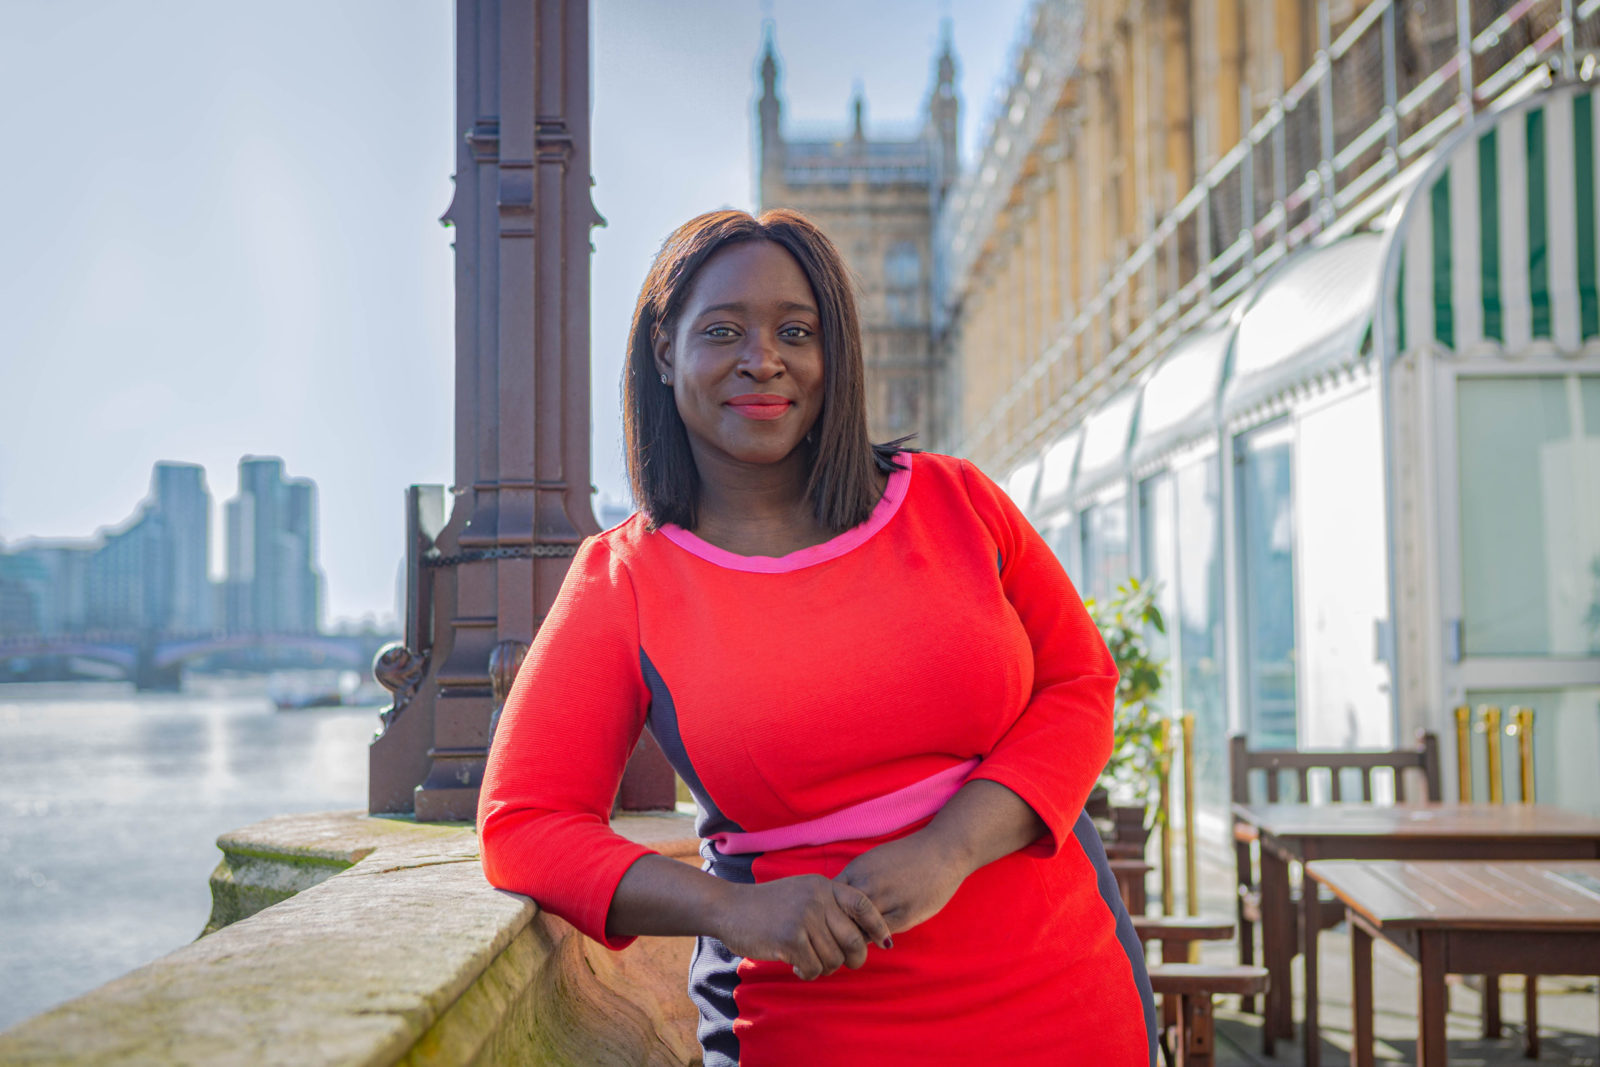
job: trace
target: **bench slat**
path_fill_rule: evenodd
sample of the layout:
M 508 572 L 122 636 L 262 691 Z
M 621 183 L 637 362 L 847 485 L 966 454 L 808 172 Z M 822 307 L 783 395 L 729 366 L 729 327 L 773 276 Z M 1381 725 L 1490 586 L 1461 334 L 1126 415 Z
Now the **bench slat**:
M 1268 984 L 1268 974 L 1265 968 L 1256 966 L 1173 963 L 1152 964 L 1148 969 L 1153 993 L 1158 995 L 1169 994 L 1184 996 L 1219 995 L 1257 995 L 1265 992 Z
M 1160 917 L 1132 916 L 1135 933 L 1143 940 L 1174 940 L 1187 941 L 1210 940 L 1228 940 L 1234 936 L 1235 929 L 1232 921 L 1201 917 Z

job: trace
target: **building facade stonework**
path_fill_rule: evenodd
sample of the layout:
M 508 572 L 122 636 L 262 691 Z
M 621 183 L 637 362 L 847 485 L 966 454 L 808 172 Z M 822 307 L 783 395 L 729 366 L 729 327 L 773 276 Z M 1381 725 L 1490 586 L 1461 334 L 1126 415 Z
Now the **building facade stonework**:
M 849 125 L 799 136 L 786 130 L 778 87 L 779 65 L 770 37 L 761 62 L 761 96 L 759 100 L 759 209 L 792 208 L 810 217 L 835 242 L 856 279 L 862 325 L 870 432 L 878 442 L 913 435 L 923 447 L 940 438 L 940 410 L 931 402 L 940 370 L 934 340 L 934 220 L 958 170 L 959 103 L 955 91 L 955 61 L 947 37 L 919 126 L 884 135 L 868 131 L 863 94 L 856 92 Z

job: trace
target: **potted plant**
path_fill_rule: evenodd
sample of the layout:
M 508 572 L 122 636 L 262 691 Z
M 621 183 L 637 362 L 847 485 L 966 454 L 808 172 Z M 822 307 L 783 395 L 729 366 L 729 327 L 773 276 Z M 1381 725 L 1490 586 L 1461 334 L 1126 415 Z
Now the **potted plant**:
M 1164 620 L 1155 600 L 1157 587 L 1129 577 L 1105 600 L 1087 599 L 1085 605 L 1101 633 L 1119 671 L 1114 718 L 1114 748 L 1088 806 L 1091 817 L 1111 822 L 1114 841 L 1143 843 L 1151 825 L 1145 813 L 1153 811 L 1159 817 L 1160 807 L 1149 800 L 1166 774 L 1171 757 L 1169 723 L 1156 702 L 1163 686 L 1166 662 L 1153 656 L 1148 639 L 1151 632 L 1165 633 Z

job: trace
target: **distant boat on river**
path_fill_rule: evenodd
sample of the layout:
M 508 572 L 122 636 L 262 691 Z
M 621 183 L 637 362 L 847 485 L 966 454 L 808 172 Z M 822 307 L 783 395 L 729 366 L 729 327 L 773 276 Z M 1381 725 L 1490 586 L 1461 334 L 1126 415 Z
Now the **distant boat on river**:
M 337 671 L 308 671 L 282 672 L 272 675 L 268 682 L 267 695 L 278 711 L 292 711 L 334 707 L 379 706 L 388 703 L 389 695 L 372 678 L 365 679 L 355 670 Z

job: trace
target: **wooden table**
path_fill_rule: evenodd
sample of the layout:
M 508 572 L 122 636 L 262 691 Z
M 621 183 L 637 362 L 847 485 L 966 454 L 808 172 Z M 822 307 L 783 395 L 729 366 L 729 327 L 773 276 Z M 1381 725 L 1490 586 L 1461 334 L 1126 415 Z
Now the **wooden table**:
M 1234 816 L 1255 827 L 1260 843 L 1263 963 L 1271 975 L 1262 1024 L 1269 1034 L 1287 1038 L 1294 1034 L 1290 969 L 1296 939 L 1288 864 L 1331 859 L 1600 859 L 1600 818 L 1542 805 L 1473 805 L 1421 803 L 1384 806 L 1365 804 L 1304 805 L 1300 804 L 1233 805 Z M 1317 893 L 1304 891 L 1301 912 L 1305 983 L 1304 1055 L 1307 1067 L 1320 1067 L 1320 1049 L 1317 1019 L 1317 937 L 1321 927 Z
M 1315 861 L 1305 866 L 1309 889 L 1317 882 L 1328 887 L 1346 907 L 1352 929 L 1354 1036 L 1353 1062 L 1360 1067 L 1373 1066 L 1372 937 L 1381 936 L 1409 954 L 1419 965 L 1419 1063 L 1424 1067 L 1442 1067 L 1446 1062 L 1446 974 L 1499 973 L 1585 975 L 1600 974 L 1600 861 L 1356 861 Z

